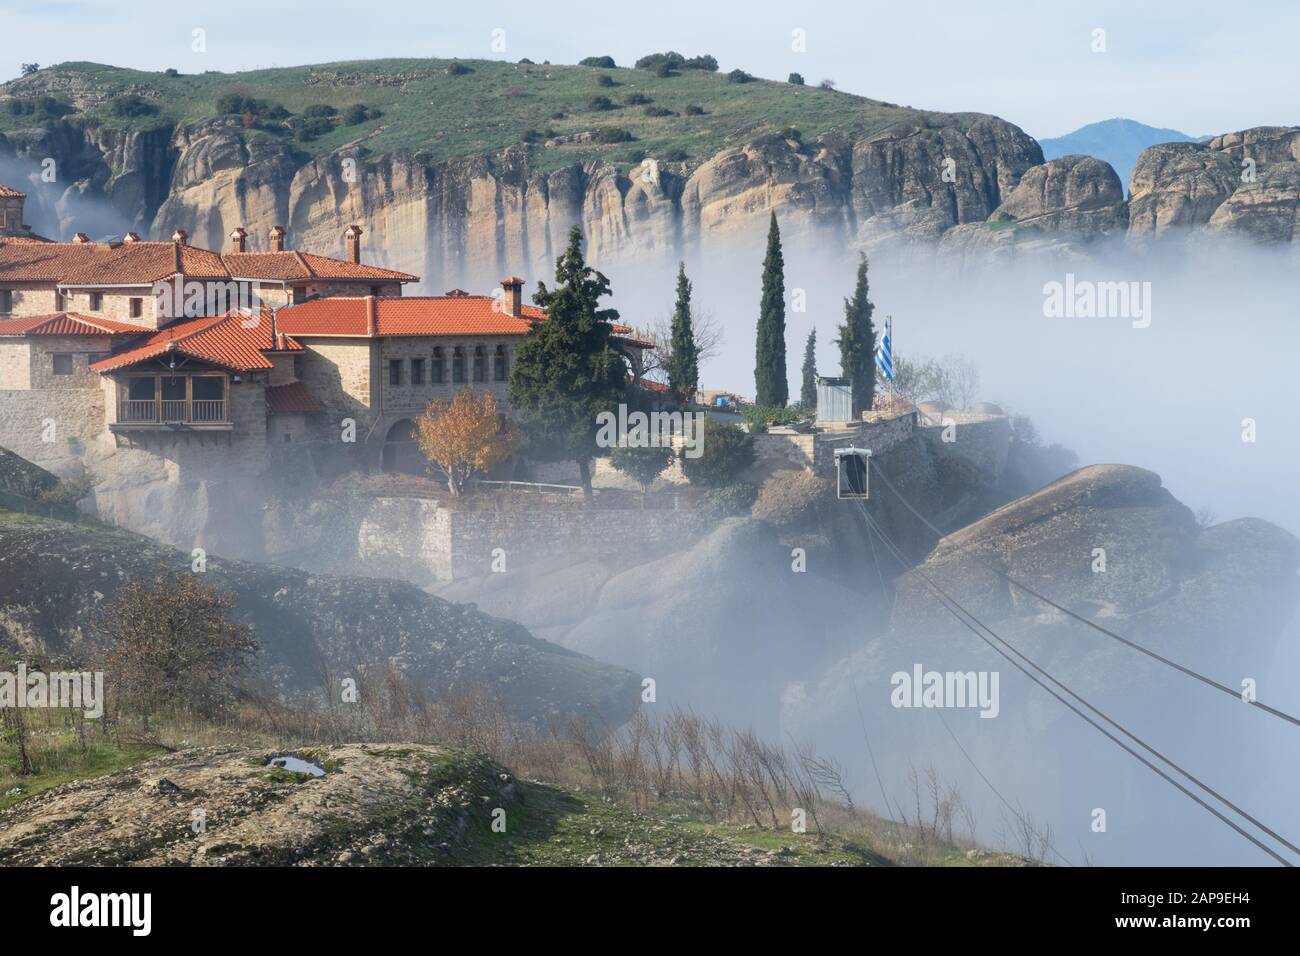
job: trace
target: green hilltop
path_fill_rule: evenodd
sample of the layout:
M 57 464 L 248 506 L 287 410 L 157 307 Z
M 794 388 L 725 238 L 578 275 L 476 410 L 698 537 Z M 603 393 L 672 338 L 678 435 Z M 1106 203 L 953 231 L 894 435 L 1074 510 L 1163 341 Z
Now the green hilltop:
M 409 150 L 430 163 L 490 154 L 526 142 L 531 170 L 551 170 L 577 162 L 636 163 L 646 156 L 693 166 L 725 147 L 739 145 L 767 133 L 782 133 L 812 145 L 819 136 L 837 133 L 849 142 L 897 123 L 966 126 L 978 114 L 931 114 L 833 90 L 690 68 L 668 71 L 505 62 L 492 60 L 382 59 L 226 73 L 147 72 L 84 62 L 59 64 L 0 86 L 0 133 L 51 125 L 61 117 L 78 118 L 108 129 L 165 129 L 228 117 L 251 137 L 274 136 L 292 143 L 308 158 L 357 142 L 373 155 Z

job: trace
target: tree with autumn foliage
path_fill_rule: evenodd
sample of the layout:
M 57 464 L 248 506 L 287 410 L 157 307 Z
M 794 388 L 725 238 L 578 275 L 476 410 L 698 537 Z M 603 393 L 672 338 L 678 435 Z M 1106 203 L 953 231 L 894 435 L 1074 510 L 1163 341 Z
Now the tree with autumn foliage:
M 511 454 L 517 443 L 517 437 L 507 421 L 503 424 L 498 415 L 495 400 L 490 392 L 477 392 L 467 386 L 449 402 L 434 400 L 416 422 L 418 444 L 424 454 L 446 477 L 451 495 L 460 496 L 474 476 L 485 474 Z

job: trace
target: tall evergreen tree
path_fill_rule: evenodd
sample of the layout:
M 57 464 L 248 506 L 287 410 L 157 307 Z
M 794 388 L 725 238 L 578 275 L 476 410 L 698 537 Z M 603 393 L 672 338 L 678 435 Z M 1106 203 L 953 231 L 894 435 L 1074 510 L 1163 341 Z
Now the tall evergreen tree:
M 785 337 L 785 309 L 783 257 L 777 220 L 774 211 L 771 218 L 762 278 L 762 295 L 757 329 L 755 378 L 756 386 L 756 403 L 761 406 L 785 407 L 788 400 Z
M 872 318 L 874 307 L 869 299 L 868 262 L 865 254 L 860 254 L 853 298 L 844 300 L 845 322 L 839 326 L 839 336 L 835 342 L 839 346 L 842 375 L 852 380 L 852 409 L 855 419 L 861 412 L 872 409 L 877 371 L 875 362 L 876 334 Z
M 679 266 L 676 303 L 671 323 L 670 355 L 667 369 L 670 385 L 679 403 L 686 404 L 693 401 L 698 385 L 698 349 L 695 341 L 691 305 L 692 286 L 686 275 L 683 262 Z
M 528 457 L 545 461 L 577 461 L 585 498 L 591 499 L 591 459 L 604 452 L 596 443 L 597 413 L 604 411 L 617 412 L 618 404 L 626 400 L 626 371 L 623 359 L 610 342 L 611 324 L 619 318 L 616 310 L 600 308 L 598 299 L 611 293 L 608 279 L 585 264 L 581 230 L 576 226 L 570 231 L 568 247 L 557 263 L 554 289 L 540 283 L 532 301 L 549 314 L 546 321 L 535 323 L 518 349 L 508 388 L 509 399 L 527 443 Z
M 816 382 L 817 376 L 815 352 L 816 346 L 816 332 L 815 327 L 809 334 L 806 343 L 802 368 L 802 378 L 800 398 L 800 404 L 806 409 L 815 410 L 817 405 L 817 391 Z

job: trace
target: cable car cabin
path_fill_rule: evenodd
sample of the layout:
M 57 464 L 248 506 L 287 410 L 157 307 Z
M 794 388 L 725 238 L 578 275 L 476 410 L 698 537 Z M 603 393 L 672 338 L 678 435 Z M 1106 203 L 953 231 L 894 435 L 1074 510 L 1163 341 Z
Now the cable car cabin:
M 837 497 L 841 499 L 867 499 L 869 495 L 869 476 L 870 450 L 849 447 L 838 449 L 834 452 L 837 475 Z

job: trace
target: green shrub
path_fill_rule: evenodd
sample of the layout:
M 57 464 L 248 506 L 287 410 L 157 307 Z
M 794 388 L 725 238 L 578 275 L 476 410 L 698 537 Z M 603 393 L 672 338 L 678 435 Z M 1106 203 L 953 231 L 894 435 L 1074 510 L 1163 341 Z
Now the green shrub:
M 632 133 L 623 128 L 612 127 L 600 129 L 597 133 L 597 142 L 604 144 L 614 144 L 634 141 L 635 138 Z
M 579 65 L 590 67 L 605 68 L 611 69 L 617 67 L 614 59 L 610 56 L 602 56 L 596 57 L 587 57 L 579 61 Z
M 123 94 L 110 101 L 109 110 L 113 115 L 123 118 L 134 118 L 153 115 L 159 112 L 158 107 L 137 94 Z
M 616 105 L 607 96 L 599 95 L 591 98 L 588 102 L 588 108 L 595 111 L 609 111 L 615 109 Z
M 333 106 L 326 104 L 314 104 L 305 108 L 302 112 L 302 116 L 308 118 L 332 117 L 337 114 L 337 110 Z
M 611 88 L 618 85 L 612 76 L 608 74 L 602 74 L 598 76 L 597 82 L 599 86 L 606 88 Z
M 801 421 L 814 417 L 814 413 L 797 404 L 785 406 L 770 406 L 750 405 L 741 409 L 741 419 L 755 432 L 764 432 L 769 425 L 792 425 Z
M 696 104 L 689 104 L 685 109 L 685 113 L 688 115 L 705 115 L 705 111 L 703 107 Z
M 756 460 L 753 437 L 737 426 L 719 422 L 715 419 L 706 417 L 700 438 L 702 454 L 696 458 L 682 457 L 682 471 L 692 485 L 715 488 L 735 483 L 738 479 Z
M 726 75 L 729 81 L 735 83 L 748 83 L 753 81 L 754 77 L 745 71 L 739 69 L 735 69 Z
M 789 74 L 787 82 L 790 84 L 802 86 L 806 84 L 803 76 L 795 71 Z
M 628 95 L 625 99 L 625 104 L 631 106 L 651 104 L 653 101 L 651 97 L 638 93 L 634 93 Z
M 655 106 L 646 106 L 644 112 L 647 117 L 666 117 L 676 115 L 672 110 L 663 107 Z
M 448 75 L 455 76 L 464 75 L 473 72 L 472 68 L 458 62 L 453 62 L 447 69 Z

